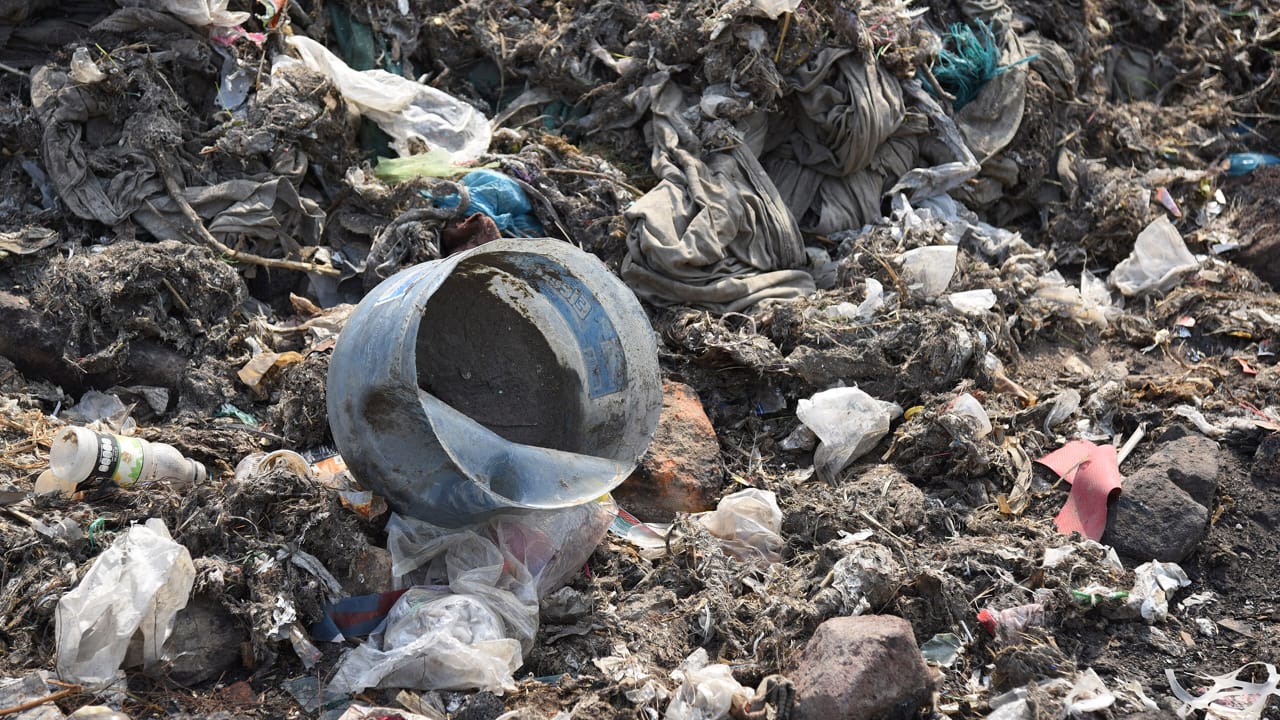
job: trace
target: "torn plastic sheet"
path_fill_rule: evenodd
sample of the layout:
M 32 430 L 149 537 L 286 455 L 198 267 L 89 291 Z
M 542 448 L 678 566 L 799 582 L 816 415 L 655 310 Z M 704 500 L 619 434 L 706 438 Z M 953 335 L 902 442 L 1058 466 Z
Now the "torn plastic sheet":
M 1086 440 L 1075 440 L 1037 460 L 1072 486 L 1066 503 L 1053 522 L 1061 534 L 1079 533 L 1092 540 L 1099 541 L 1106 527 L 1108 503 L 1112 495 L 1120 490 L 1122 482 L 1118 467 L 1116 448 L 1112 445 L 1098 446 Z
M 1196 710 L 1205 710 L 1207 720 L 1259 720 L 1272 695 L 1280 696 L 1280 675 L 1273 664 L 1256 662 L 1247 664 L 1233 672 L 1217 676 L 1199 675 L 1201 679 L 1213 683 L 1204 692 L 1197 696 L 1190 693 L 1180 685 L 1173 670 L 1167 668 L 1165 672 L 1172 692 L 1184 705 L 1176 710 L 1179 717 L 1185 718 Z M 1250 682 L 1239 679 L 1240 674 L 1254 665 L 1258 665 L 1267 670 L 1267 679 L 1262 682 Z
M 1166 292 L 1172 288 L 1180 276 L 1199 268 L 1199 263 L 1186 246 L 1179 232 L 1167 217 L 1161 216 L 1149 224 L 1137 237 L 1132 253 L 1115 267 L 1109 278 L 1110 284 L 1126 296 L 1132 296 L 1148 292 Z
M 814 458 L 819 476 L 831 482 L 850 464 L 874 448 L 889 431 L 891 421 L 902 414 L 901 408 L 895 404 L 879 400 L 855 387 L 832 388 L 798 402 L 797 417 L 817 435 L 821 441 Z
M 441 148 L 451 153 L 456 162 L 473 161 L 488 149 L 491 133 L 487 119 L 476 108 L 440 90 L 379 69 L 356 71 L 322 45 L 304 36 L 292 36 L 287 39 L 289 46 L 298 52 L 306 66 L 330 78 L 347 101 L 355 106 L 393 138 L 392 146 L 402 157 L 430 148 Z M 297 62 L 282 56 L 275 63 Z

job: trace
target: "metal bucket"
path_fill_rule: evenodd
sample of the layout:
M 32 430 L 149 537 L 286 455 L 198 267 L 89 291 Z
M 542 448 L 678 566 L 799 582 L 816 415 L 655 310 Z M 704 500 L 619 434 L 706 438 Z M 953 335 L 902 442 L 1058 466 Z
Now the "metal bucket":
M 615 488 L 628 476 L 653 437 L 661 408 L 661 390 L 654 333 L 634 294 L 595 257 L 559 240 L 498 240 L 457 255 L 405 269 L 377 286 L 354 310 L 338 338 L 327 376 L 327 404 L 333 437 L 352 474 L 368 489 L 382 495 L 395 510 L 448 528 L 470 524 L 502 510 L 563 508 L 592 500 Z

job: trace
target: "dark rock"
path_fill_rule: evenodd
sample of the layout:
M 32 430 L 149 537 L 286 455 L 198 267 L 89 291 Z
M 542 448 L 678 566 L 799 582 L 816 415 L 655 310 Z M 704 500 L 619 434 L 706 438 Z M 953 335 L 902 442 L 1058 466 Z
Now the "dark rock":
M 1251 472 L 1251 476 L 1255 483 L 1275 486 L 1280 486 L 1280 433 L 1273 433 L 1262 439 L 1255 453 Z
M 935 683 L 917 645 L 910 623 L 896 616 L 868 615 L 855 617 L 836 617 L 822 623 L 795 661 L 795 670 L 789 674 L 795 685 L 796 701 L 792 717 L 796 720 L 891 720 L 916 716 L 920 707 L 930 702 Z
M 241 624 L 220 604 L 213 598 L 197 595 L 192 597 L 186 608 L 177 614 L 174 629 L 165 645 L 165 654 L 169 659 L 167 674 L 173 681 L 189 686 L 215 679 L 241 665 L 241 643 L 248 640 L 248 634 Z
M 1166 470 L 1156 466 L 1146 466 L 1125 480 L 1120 496 L 1109 510 L 1107 527 L 1101 542 L 1113 547 L 1121 554 L 1144 561 L 1152 559 L 1169 562 L 1181 562 L 1207 534 L 1208 509 L 1171 481 Z
M 1219 465 L 1218 454 L 1219 447 L 1216 441 L 1198 434 L 1191 434 L 1169 442 L 1161 443 L 1144 465 L 1144 469 L 1166 474 L 1173 483 L 1185 491 L 1197 502 L 1207 508 L 1212 508 L 1218 484 Z

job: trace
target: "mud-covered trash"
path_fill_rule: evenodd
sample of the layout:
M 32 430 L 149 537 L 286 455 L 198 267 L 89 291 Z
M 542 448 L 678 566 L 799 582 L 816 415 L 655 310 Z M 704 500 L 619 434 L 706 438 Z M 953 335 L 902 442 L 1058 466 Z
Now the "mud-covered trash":
M 662 406 L 654 336 L 635 296 L 595 257 L 558 240 L 496 240 L 442 260 L 416 265 L 383 282 L 362 300 L 343 327 L 328 368 L 326 401 L 333 437 L 354 478 L 400 513 L 443 525 L 464 526 L 506 510 L 565 508 L 589 502 L 612 490 L 631 473 L 654 435 Z
M 162 649 L 172 630 L 176 614 L 186 606 L 196 572 L 187 549 L 172 540 L 163 521 L 153 518 L 143 524 L 133 526 L 95 561 L 78 586 L 58 601 L 56 619 L 59 676 L 69 682 L 101 687 L 113 682 L 121 666 L 155 667 L 162 659 Z

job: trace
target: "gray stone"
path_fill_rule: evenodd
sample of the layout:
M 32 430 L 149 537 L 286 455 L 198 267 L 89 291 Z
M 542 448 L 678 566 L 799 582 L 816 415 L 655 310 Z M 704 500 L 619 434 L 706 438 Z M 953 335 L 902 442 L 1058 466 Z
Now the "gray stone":
M 167 675 L 176 682 L 189 686 L 215 679 L 241 665 L 241 643 L 248 640 L 248 634 L 239 622 L 213 598 L 198 595 L 192 597 L 186 608 L 176 615 L 174 630 L 165 644 L 165 655 L 168 659 Z
M 1256 451 L 1250 475 L 1256 484 L 1274 486 L 1280 486 L 1280 433 L 1273 433 L 1262 439 Z
M 1144 561 L 1153 559 L 1168 562 L 1181 562 L 1208 533 L 1208 509 L 1171 481 L 1166 470 L 1153 466 L 1145 466 L 1135 474 L 1125 479 L 1120 496 L 1109 510 L 1107 527 L 1101 542 L 1113 547 L 1121 554 Z
M 1216 441 L 1198 434 L 1191 434 L 1161 444 L 1147 461 L 1143 468 L 1164 473 L 1176 485 L 1185 491 L 1197 502 L 1207 508 L 1212 508 L 1218 484 L 1219 464 L 1218 453 L 1219 447 Z
M 930 703 L 935 681 L 924 661 L 909 623 L 897 616 L 866 615 L 855 617 L 836 617 L 822 623 L 796 659 L 794 672 L 788 673 L 795 685 L 796 698 L 793 714 L 794 720 L 890 720 L 915 717 L 919 708 Z

